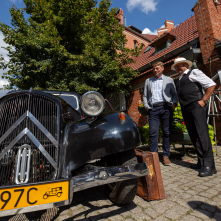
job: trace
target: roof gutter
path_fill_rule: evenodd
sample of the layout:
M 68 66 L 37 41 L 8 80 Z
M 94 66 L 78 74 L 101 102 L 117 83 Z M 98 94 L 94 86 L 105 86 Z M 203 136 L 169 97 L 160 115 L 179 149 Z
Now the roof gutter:
M 168 53 L 164 55 L 163 55 L 155 60 L 137 69 L 137 71 L 142 72 L 150 68 L 151 66 L 152 68 L 152 64 L 158 61 L 162 61 L 162 62 L 171 58 L 175 56 L 179 56 L 178 55 L 186 50 L 189 50 L 191 46 L 199 42 L 199 38 L 197 38 L 192 41 L 191 41 L 177 49 Z

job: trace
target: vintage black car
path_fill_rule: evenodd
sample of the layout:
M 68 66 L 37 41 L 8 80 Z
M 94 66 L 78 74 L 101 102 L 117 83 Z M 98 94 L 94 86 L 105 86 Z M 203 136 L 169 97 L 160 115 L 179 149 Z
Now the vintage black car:
M 108 101 L 104 99 L 102 95 L 97 92 L 88 92 L 81 96 L 76 93 L 52 91 L 35 91 L 31 90 L 22 90 L 12 91 L 0 99 L 0 215 L 6 210 L 10 210 L 10 214 L 17 213 L 20 208 L 32 206 L 36 211 L 43 204 L 46 209 L 46 205 L 55 206 L 60 206 L 70 204 L 75 192 L 96 186 L 107 184 L 109 191 L 109 197 L 114 203 L 121 204 L 127 204 L 133 201 L 137 187 L 138 177 L 146 175 L 148 171 L 146 163 L 137 163 L 134 150 L 140 143 L 140 136 L 138 128 L 135 122 L 127 115 L 122 112 L 114 112 Z

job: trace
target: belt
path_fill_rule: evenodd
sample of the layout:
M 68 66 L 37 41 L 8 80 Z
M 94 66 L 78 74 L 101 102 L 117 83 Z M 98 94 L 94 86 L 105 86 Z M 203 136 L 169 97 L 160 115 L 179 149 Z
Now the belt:
M 163 102 L 159 103 L 153 104 L 153 107 L 156 107 L 165 105 L 169 104 L 166 102 Z

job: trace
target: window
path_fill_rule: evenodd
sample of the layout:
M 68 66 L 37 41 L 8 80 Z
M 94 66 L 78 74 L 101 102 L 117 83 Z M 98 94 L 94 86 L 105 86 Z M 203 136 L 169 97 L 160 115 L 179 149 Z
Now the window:
M 156 51 L 158 52 L 164 49 L 165 47 L 166 49 L 167 43 L 168 42 L 163 42 L 163 43 L 157 46 L 156 47 Z
M 171 33 L 165 33 L 167 34 L 160 36 L 162 37 L 156 38 L 156 40 L 151 43 L 150 46 L 155 47 L 155 52 L 157 53 L 161 52 L 161 51 L 166 49 L 169 48 L 172 43 L 176 38 L 175 36 L 170 34 Z
M 151 46 L 147 46 L 149 47 L 143 52 L 145 53 L 149 51 L 152 47 Z
M 138 43 L 135 39 L 134 41 L 134 48 L 136 48 L 138 44 Z

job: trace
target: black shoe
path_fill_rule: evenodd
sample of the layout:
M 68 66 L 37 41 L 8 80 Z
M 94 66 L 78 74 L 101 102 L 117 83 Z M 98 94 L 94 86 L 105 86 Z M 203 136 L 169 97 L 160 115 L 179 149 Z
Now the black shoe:
M 202 169 L 202 166 L 199 164 L 194 164 L 189 166 L 191 167 L 189 168 L 194 169 Z
M 208 167 L 204 167 L 199 173 L 198 176 L 202 177 L 211 176 L 214 174 L 218 173 L 217 172 L 215 168 Z

